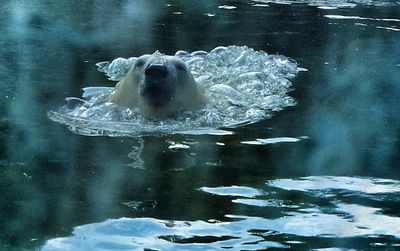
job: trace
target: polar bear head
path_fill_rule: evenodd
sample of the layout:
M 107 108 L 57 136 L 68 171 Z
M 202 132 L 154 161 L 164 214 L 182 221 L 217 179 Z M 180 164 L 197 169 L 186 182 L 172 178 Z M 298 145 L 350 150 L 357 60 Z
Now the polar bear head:
M 197 109 L 203 105 L 205 100 L 201 89 L 195 81 L 190 71 L 184 62 L 179 57 L 173 56 L 166 56 L 157 51 L 153 54 L 149 54 L 138 57 L 134 64 L 124 78 L 116 85 L 116 89 L 109 100 L 118 105 L 132 108 L 137 107 L 146 115 L 154 117 L 166 116 L 178 110 L 187 109 L 191 110 Z

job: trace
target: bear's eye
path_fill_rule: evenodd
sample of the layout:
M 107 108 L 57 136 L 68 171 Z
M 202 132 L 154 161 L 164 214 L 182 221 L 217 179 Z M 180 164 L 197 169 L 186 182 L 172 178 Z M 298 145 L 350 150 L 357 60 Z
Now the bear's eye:
M 187 69 L 185 63 L 177 62 L 175 65 L 176 69 L 179 71 L 186 71 Z
M 144 66 L 145 62 L 146 61 L 142 59 L 138 59 L 135 64 L 135 68 L 139 68 L 143 66 Z

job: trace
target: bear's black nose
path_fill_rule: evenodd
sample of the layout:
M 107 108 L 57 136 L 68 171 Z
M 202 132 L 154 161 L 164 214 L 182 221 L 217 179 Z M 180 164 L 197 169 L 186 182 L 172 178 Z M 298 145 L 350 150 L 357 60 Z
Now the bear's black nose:
M 168 74 L 168 70 L 166 66 L 163 64 L 150 64 L 145 70 L 145 75 L 151 77 L 153 77 L 166 78 Z

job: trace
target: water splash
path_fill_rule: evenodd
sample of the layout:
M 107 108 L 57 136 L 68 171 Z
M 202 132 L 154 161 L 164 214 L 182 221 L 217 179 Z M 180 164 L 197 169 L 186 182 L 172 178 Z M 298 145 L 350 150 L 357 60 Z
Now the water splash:
M 183 51 L 178 51 L 175 55 L 183 60 L 191 71 L 198 84 L 204 88 L 208 104 L 201 110 L 195 112 L 191 111 L 180 111 L 175 116 L 161 121 L 147 118 L 142 115 L 138 109 L 131 109 L 117 106 L 107 101 L 114 88 L 112 87 L 93 87 L 85 88 L 82 98 L 67 98 L 67 102 L 59 111 L 51 111 L 49 115 L 50 119 L 68 125 L 73 132 L 85 135 L 105 135 L 112 136 L 135 135 L 166 133 L 205 133 L 221 128 L 234 127 L 244 124 L 253 123 L 269 117 L 272 111 L 279 111 L 285 107 L 295 105 L 295 100 L 286 94 L 292 90 L 290 81 L 300 70 L 294 61 L 284 56 L 278 55 L 270 55 L 262 51 L 256 51 L 245 46 L 230 46 L 226 47 L 218 47 L 208 53 L 203 51 L 197 51 L 190 53 Z M 97 64 L 99 71 L 104 72 L 110 80 L 117 81 L 121 80 L 137 59 L 133 57 L 128 59 L 118 58 L 110 62 L 101 62 Z M 164 57 L 158 51 L 158 57 Z

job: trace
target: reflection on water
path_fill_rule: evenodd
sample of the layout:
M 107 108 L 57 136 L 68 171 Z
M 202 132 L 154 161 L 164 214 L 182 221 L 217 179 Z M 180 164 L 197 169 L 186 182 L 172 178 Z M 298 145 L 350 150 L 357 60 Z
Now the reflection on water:
M 384 0 L 252 0 L 255 2 L 267 3 L 284 4 L 307 4 L 311 6 L 318 6 L 318 8 L 325 9 L 348 8 L 352 8 L 358 5 L 362 5 L 383 6 L 392 6 L 399 5 L 398 1 Z M 267 7 L 266 5 L 262 7 Z
M 357 192 L 358 191 L 363 193 L 370 194 L 393 193 L 400 192 L 400 182 L 394 180 L 386 179 L 377 179 L 379 178 L 366 179 L 351 177 L 340 177 L 318 176 L 313 177 L 308 177 L 296 180 L 289 179 L 285 179 L 275 180 L 268 183 L 271 187 L 272 186 L 288 190 L 293 190 L 306 191 L 330 189 L 337 189 L 353 191 Z
M 259 219 L 251 218 L 234 222 L 225 222 L 211 221 L 207 222 L 201 221 L 165 221 L 148 218 L 131 219 L 123 218 L 122 219 L 110 220 L 100 223 L 96 223 L 75 228 L 73 237 L 67 238 L 61 238 L 48 241 L 42 250 L 133 250 L 227 250 L 258 250 L 262 248 L 277 247 L 281 248 L 285 246 L 277 242 L 265 240 L 263 235 L 256 232 L 264 224 L 258 225 Z M 255 233 L 250 232 L 252 228 Z
M 386 236 L 400 238 L 400 214 L 392 215 L 385 213 L 385 209 L 370 205 L 377 198 L 373 197 L 367 200 L 360 195 L 365 194 L 380 194 L 388 196 L 386 202 L 392 201 L 398 203 L 397 198 L 400 194 L 400 182 L 395 180 L 329 176 L 331 177 L 307 177 L 299 179 L 281 179 L 268 181 L 264 189 L 240 186 L 218 187 L 202 187 L 198 190 L 214 196 L 224 196 L 232 198 L 232 202 L 240 205 L 247 210 L 253 207 L 264 208 L 273 211 L 282 212 L 276 217 L 261 217 L 237 215 L 240 211 L 247 212 L 239 208 L 224 212 L 227 220 L 221 221 L 212 220 L 204 221 L 168 221 L 149 218 L 139 218 L 133 219 L 125 218 L 109 220 L 103 222 L 80 226 L 75 228 L 71 237 L 59 238 L 48 241 L 42 250 L 73 250 L 77 248 L 81 250 L 107 249 L 124 250 L 140 250 L 145 249 L 168 250 L 259 250 L 272 247 L 281 248 L 301 248 L 311 238 L 320 242 L 336 239 L 336 243 L 329 247 L 341 248 L 346 243 L 345 239 L 350 237 L 354 238 L 361 237 L 370 245 L 382 245 L 388 247 L 394 247 L 400 245 L 400 241 L 378 242 L 379 238 Z M 364 199 L 358 204 L 349 202 L 348 197 L 353 197 L 353 201 Z M 290 236 L 290 241 L 286 240 L 281 236 Z M 293 198 L 285 201 L 275 198 Z M 294 192 L 287 194 L 285 190 Z M 277 241 L 277 235 L 282 237 Z M 303 192 L 298 195 L 296 191 Z
M 299 141 L 302 140 L 298 138 L 286 137 L 279 137 L 277 138 L 259 139 L 254 140 L 250 141 L 244 141 L 240 142 L 243 144 L 260 145 L 270 144 L 287 143 L 294 143 Z
M 263 193 L 256 189 L 248 187 L 238 186 L 232 186 L 230 187 L 218 187 L 214 188 L 208 187 L 203 187 L 198 190 L 200 190 L 205 192 L 222 196 L 226 196 L 227 195 L 232 196 L 236 196 L 247 197 L 252 198 L 259 195 L 262 195 Z
M 68 250 L 103 248 L 113 249 L 200 250 L 240 250 L 263 250 L 267 247 L 289 247 L 300 250 L 336 248 L 342 250 L 395 250 L 400 247 L 399 212 L 400 115 L 398 111 L 400 70 L 399 16 L 399 1 L 284 1 L 220 1 L 64 1 L 27 1 L 7 0 L 0 5 L 0 147 L 0 249 L 9 250 L 61 249 Z M 219 45 L 239 45 L 293 58 L 300 66 L 309 69 L 292 79 L 295 89 L 290 94 L 298 104 L 281 110 L 268 119 L 222 131 L 214 128 L 180 134 L 167 134 L 137 138 L 123 137 L 88 137 L 72 133 L 63 126 L 48 119 L 47 112 L 61 106 L 65 97 L 79 97 L 81 88 L 89 86 L 113 87 L 115 83 L 111 83 L 95 67 L 96 62 L 119 57 L 128 57 L 160 50 L 170 55 L 178 50 L 195 51 L 210 51 Z
M 400 19 L 392 18 L 379 18 L 365 17 L 355 16 L 333 15 L 323 15 L 327 18 L 335 20 L 348 20 L 365 21 L 363 22 L 358 22 L 354 23 L 354 25 L 361 26 L 365 27 L 372 26 L 379 29 L 385 29 L 389 31 L 393 31 L 397 32 L 400 31 Z

